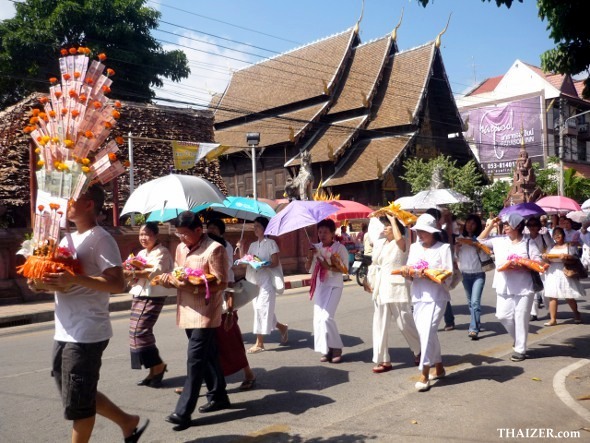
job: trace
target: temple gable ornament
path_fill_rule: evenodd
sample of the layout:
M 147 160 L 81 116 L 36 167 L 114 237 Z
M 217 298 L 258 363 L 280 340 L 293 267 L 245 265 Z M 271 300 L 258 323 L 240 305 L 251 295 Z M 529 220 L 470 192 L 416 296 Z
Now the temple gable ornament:
M 304 150 L 301 154 L 301 166 L 298 175 L 293 178 L 287 178 L 285 186 L 285 193 L 289 201 L 296 200 L 311 200 L 313 191 L 313 177 L 311 163 L 311 154 Z

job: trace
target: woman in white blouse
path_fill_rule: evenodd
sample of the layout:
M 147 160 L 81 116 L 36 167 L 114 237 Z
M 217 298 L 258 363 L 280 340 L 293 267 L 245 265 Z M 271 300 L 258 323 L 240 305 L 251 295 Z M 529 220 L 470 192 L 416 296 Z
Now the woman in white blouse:
M 253 332 L 256 336 L 256 342 L 247 352 L 252 354 L 264 351 L 264 336 L 269 334 L 276 328 L 281 334 L 281 344 L 286 344 L 288 340 L 288 325 L 278 322 L 275 313 L 275 308 L 277 292 L 275 278 L 282 279 L 282 270 L 279 257 L 279 248 L 275 241 L 265 237 L 264 233 L 269 221 L 264 217 L 257 217 L 253 222 L 254 232 L 257 240 L 250 244 L 247 254 L 256 256 L 262 260 L 271 262 L 268 266 L 261 267 L 256 270 L 248 265 L 246 273 L 246 280 L 260 287 L 258 296 L 253 301 L 254 317 Z
M 317 223 L 317 231 L 320 242 L 313 245 L 313 249 L 309 251 L 305 264 L 308 271 L 312 273 L 313 282 L 309 292 L 314 302 L 313 324 L 314 334 L 314 350 L 322 354 L 321 362 L 341 363 L 343 343 L 339 333 L 335 318 L 336 311 L 343 291 L 343 280 L 342 269 L 336 266 L 331 260 L 332 256 L 337 255 L 342 265 L 347 267 L 348 261 L 348 251 L 344 245 L 335 240 L 336 227 L 334 220 L 326 219 Z
M 498 225 L 500 219 L 496 218 L 493 224 L 486 227 L 478 239 L 484 244 L 492 248 L 494 252 L 496 268 L 493 281 L 493 286 L 497 293 L 496 316 L 504 326 L 514 342 L 514 352 L 510 358 L 512 361 L 519 362 L 525 360 L 526 355 L 530 313 L 534 295 L 533 282 L 530 270 L 526 269 L 508 269 L 504 271 L 498 271 L 508 260 L 510 255 L 517 255 L 523 258 L 529 258 L 541 262 L 541 254 L 535 242 L 528 239 L 523 236 L 525 221 L 519 214 L 513 213 L 502 219 L 504 226 L 505 235 L 488 238 L 489 233 L 494 226 Z
M 455 244 L 455 253 L 457 257 L 458 266 L 462 274 L 462 281 L 467 299 L 471 317 L 468 333 L 468 336 L 473 340 L 477 340 L 480 331 L 481 299 L 486 279 L 486 275 L 482 268 L 481 262 L 489 258 L 485 253 L 476 247 L 456 241 Z M 466 217 L 462 234 L 459 238 L 475 239 L 482 233 L 482 223 L 480 217 L 474 214 L 472 214 Z
M 412 267 L 418 267 L 426 261 L 429 269 L 439 269 L 453 272 L 453 259 L 450 245 L 437 241 L 434 234 L 439 232 L 436 221 L 430 214 L 421 214 L 412 230 L 416 231 L 419 240 L 410 246 L 407 266 L 402 267 L 402 276 L 412 278 L 410 291 L 414 308 L 414 318 L 420 338 L 421 348 L 421 358 L 419 366 L 422 375 L 414 387 L 420 392 L 430 390 L 430 369 L 434 364 L 435 368 L 433 379 L 443 378 L 446 374 L 442 361 L 440 342 L 438 338 L 438 327 L 444 315 L 445 308 L 450 298 L 449 287 L 451 276 L 440 284 L 430 280 L 423 274 L 423 270 L 413 277 Z
M 124 270 L 125 276 L 131 287 L 129 293 L 133 295 L 133 299 L 131 309 L 129 335 L 130 341 L 131 363 L 132 369 L 141 369 L 142 365 L 150 370 L 148 376 L 136 383 L 141 386 L 160 387 L 167 366 L 160 357 L 153 330 L 164 305 L 166 296 L 172 294 L 171 290 L 160 285 L 152 286 L 150 280 L 163 273 L 171 272 L 174 267 L 174 261 L 168 249 L 159 243 L 157 237 L 159 231 L 158 224 L 154 222 L 148 222 L 139 229 L 139 241 L 143 248 L 136 256 L 144 260 L 150 266 L 143 270 Z
M 392 270 L 401 268 L 406 264 L 409 250 L 409 239 L 404 236 L 405 228 L 397 219 L 391 216 L 384 216 L 379 219 L 384 226 L 382 237 L 375 241 L 372 258 L 372 262 L 368 272 L 366 290 L 372 293 L 374 308 L 372 333 L 373 337 L 373 362 L 377 364 L 371 369 L 375 373 L 383 373 L 392 370 L 391 358 L 389 354 L 388 341 L 389 330 L 392 323 L 396 323 L 414 355 L 414 362 L 419 365 L 420 357 L 420 339 L 412 313 L 412 307 L 408 281 L 400 275 L 391 275 Z

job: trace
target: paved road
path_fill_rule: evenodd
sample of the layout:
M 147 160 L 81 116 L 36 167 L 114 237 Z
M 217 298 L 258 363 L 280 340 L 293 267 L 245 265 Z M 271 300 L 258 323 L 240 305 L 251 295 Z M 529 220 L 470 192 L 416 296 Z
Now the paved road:
M 257 388 L 249 392 L 239 392 L 240 373 L 228 378 L 232 409 L 207 415 L 195 413 L 193 427 L 177 433 L 162 419 L 173 410 L 177 398 L 172 389 L 182 385 L 185 372 L 186 337 L 175 327 L 174 307 L 166 306 L 156 328 L 158 344 L 169 368 L 161 390 L 134 386 L 145 373 L 130 370 L 127 343 L 128 312 L 112 314 L 115 334 L 104 356 L 100 389 L 126 410 L 135 411 L 152 421 L 143 442 L 366 442 L 499 441 L 519 431 L 539 434 L 541 428 L 557 432 L 580 432 L 579 441 L 590 441 L 590 401 L 576 401 L 579 396 L 590 395 L 590 331 L 590 326 L 571 324 L 566 306 L 560 306 L 561 325 L 545 329 L 540 320 L 532 326 L 530 359 L 522 363 L 509 362 L 510 340 L 493 316 L 495 301 L 488 282 L 484 295 L 483 332 L 478 342 L 467 339 L 468 314 L 462 290 L 456 289 L 453 294 L 458 330 L 440 333 L 443 355 L 449 376 L 425 393 L 416 393 L 413 388 L 418 372 L 399 332 L 392 330 L 390 343 L 395 371 L 377 375 L 371 372 L 371 330 L 372 306 L 369 298 L 356 284 L 348 283 L 336 318 L 346 347 L 343 363 L 339 365 L 323 364 L 312 350 L 311 321 L 312 308 L 306 290 L 290 290 L 278 299 L 277 313 L 279 320 L 290 324 L 290 346 L 278 347 L 278 332 L 268 341 L 268 351 L 248 357 L 258 377 Z M 70 427 L 62 418 L 62 412 L 49 371 L 53 323 L 0 329 L 0 353 L 3 363 L 0 367 L 0 442 L 55 442 L 68 440 Z M 122 440 L 118 429 L 100 417 L 95 428 L 93 442 L 113 442 Z M 240 322 L 246 343 L 252 343 L 251 312 L 248 307 L 241 312 Z M 589 304 L 584 300 L 579 306 L 590 323 Z M 532 437 L 531 441 L 551 441 Z

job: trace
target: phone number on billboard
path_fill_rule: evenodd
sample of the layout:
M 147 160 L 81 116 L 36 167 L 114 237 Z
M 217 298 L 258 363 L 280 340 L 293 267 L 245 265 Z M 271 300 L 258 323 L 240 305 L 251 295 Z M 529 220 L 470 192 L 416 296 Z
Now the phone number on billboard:
M 515 166 L 517 161 L 509 161 L 507 162 L 492 162 L 484 164 L 485 169 L 490 172 L 501 173 L 510 173 Z

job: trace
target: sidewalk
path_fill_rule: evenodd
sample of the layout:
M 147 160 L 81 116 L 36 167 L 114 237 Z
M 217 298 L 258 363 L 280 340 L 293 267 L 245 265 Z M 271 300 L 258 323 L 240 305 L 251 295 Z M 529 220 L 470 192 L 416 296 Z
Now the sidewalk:
M 12 305 L 0 306 L 0 328 L 4 328 L 23 325 L 52 321 L 54 320 L 54 301 L 43 301 L 41 302 L 32 302 Z M 110 312 L 129 310 L 131 305 L 132 296 L 126 293 L 120 294 L 112 294 L 110 301 Z M 299 288 L 311 285 L 311 274 L 299 274 L 284 277 L 285 285 L 286 290 Z M 176 304 L 176 296 L 169 296 L 166 300 L 166 304 Z

